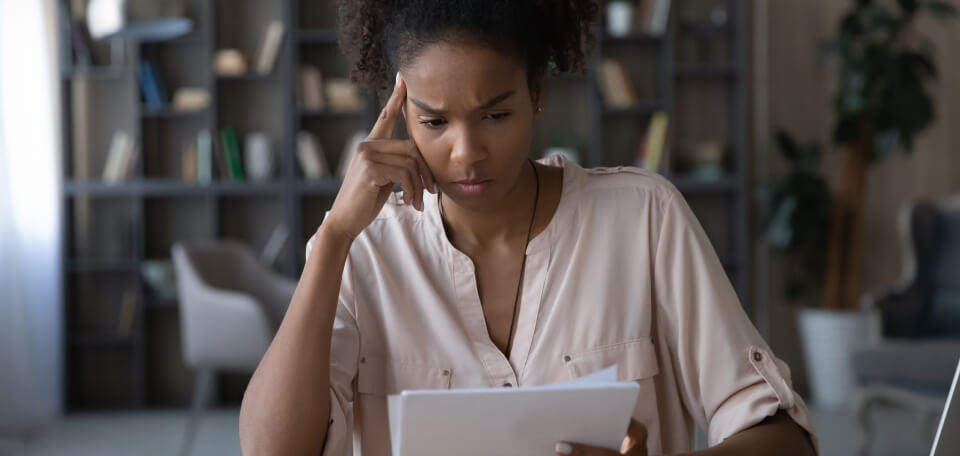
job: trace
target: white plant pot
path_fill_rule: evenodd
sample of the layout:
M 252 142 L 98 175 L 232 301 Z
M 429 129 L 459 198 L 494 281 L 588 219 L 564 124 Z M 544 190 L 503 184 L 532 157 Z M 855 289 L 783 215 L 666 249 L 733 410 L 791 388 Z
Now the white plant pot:
M 875 310 L 841 311 L 805 308 L 798 312 L 798 328 L 805 359 L 806 368 L 812 395 L 812 403 L 823 409 L 841 409 L 847 407 L 853 391 L 855 379 L 852 363 L 852 354 L 857 348 L 878 343 L 881 336 L 881 320 L 879 312 Z
M 621 1 L 615 1 L 607 4 L 606 9 L 608 33 L 612 36 L 623 36 L 628 35 L 631 31 L 633 21 L 634 9 L 634 4 Z

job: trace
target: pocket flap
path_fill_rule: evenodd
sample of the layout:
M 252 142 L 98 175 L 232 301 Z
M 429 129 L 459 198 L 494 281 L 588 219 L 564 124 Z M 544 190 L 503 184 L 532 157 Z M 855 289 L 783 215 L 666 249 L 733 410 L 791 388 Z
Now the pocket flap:
M 659 373 L 659 369 L 656 352 L 652 342 L 648 337 L 601 347 L 571 354 L 564 357 L 569 375 L 571 379 L 585 376 L 614 365 L 618 366 L 617 381 L 631 381 L 651 377 Z
M 452 369 L 425 366 L 394 361 L 383 357 L 366 355 L 361 357 L 357 380 L 357 389 L 359 393 L 383 395 L 397 394 L 405 390 L 430 389 L 449 389 L 452 375 Z

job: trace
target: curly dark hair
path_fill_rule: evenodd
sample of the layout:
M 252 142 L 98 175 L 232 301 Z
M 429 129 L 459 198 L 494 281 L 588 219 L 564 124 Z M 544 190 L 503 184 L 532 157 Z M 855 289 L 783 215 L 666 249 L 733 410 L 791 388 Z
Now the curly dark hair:
M 592 24 L 598 19 L 599 7 L 596 0 L 338 0 L 339 47 L 352 60 L 351 78 L 363 88 L 378 92 L 392 87 L 395 72 L 416 57 L 428 44 L 440 42 L 479 42 L 490 46 L 505 55 L 516 57 L 527 65 L 528 84 L 532 92 L 539 91 L 538 82 L 549 70 L 554 74 L 582 71 L 585 65 L 585 57 L 593 44 Z

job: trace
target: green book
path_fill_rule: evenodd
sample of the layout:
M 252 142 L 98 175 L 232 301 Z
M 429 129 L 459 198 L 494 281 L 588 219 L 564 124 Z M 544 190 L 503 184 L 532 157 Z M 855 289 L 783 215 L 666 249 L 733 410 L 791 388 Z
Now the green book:
M 235 131 L 232 127 L 227 127 L 222 130 L 222 135 L 228 169 L 232 180 L 242 180 L 245 178 L 243 168 L 240 159 L 239 149 Z

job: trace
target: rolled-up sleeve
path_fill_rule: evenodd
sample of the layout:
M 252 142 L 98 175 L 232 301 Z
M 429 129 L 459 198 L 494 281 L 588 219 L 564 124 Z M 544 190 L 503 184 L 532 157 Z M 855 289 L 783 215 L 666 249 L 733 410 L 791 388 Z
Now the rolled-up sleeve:
M 816 448 L 814 429 L 805 404 L 792 387 L 789 367 L 774 356 L 743 310 L 717 256 L 701 226 L 679 193 L 671 185 L 669 194 L 663 198 L 661 221 L 654 262 L 654 298 L 662 320 L 660 326 L 676 369 L 678 386 L 684 404 L 695 420 L 707 429 L 711 447 L 731 436 L 753 426 L 783 410 L 808 433 Z
M 353 401 L 355 393 L 355 381 L 357 373 L 360 342 L 358 328 L 356 324 L 353 279 L 349 257 L 344 268 L 331 341 L 330 366 L 330 415 L 326 432 L 326 438 L 321 455 L 326 456 L 347 456 L 353 454 Z M 314 242 L 312 237 L 306 245 L 306 257 L 309 258 Z

